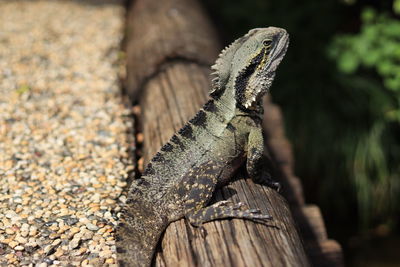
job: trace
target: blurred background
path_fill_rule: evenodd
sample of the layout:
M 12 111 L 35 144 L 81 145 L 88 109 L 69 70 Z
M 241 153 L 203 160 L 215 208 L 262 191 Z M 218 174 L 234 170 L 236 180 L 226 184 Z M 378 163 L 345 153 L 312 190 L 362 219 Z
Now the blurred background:
M 287 134 L 293 146 L 296 162 L 296 174 L 302 179 L 307 202 L 319 205 L 322 210 L 330 237 L 339 241 L 343 247 L 347 266 L 400 266 L 400 230 L 399 226 L 400 198 L 400 0 L 387 1 L 333 0 L 304 0 L 300 1 L 286 0 L 273 1 L 259 0 L 203 0 L 226 44 L 255 27 L 278 26 L 287 29 L 291 37 L 291 44 L 271 91 L 273 101 L 280 105 L 284 114 Z

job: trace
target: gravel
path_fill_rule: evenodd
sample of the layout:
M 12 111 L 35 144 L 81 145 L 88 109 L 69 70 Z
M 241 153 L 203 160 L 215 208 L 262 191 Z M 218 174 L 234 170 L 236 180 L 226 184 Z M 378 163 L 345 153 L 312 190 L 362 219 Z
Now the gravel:
M 128 177 L 134 168 L 131 155 L 133 146 L 131 110 L 123 103 L 119 86 L 119 75 L 123 75 L 122 70 L 120 46 L 123 29 L 124 10 L 121 1 L 0 1 L 0 266 L 48 266 L 52 265 L 69 266 L 116 266 L 115 240 L 114 231 L 119 215 L 120 198 Z

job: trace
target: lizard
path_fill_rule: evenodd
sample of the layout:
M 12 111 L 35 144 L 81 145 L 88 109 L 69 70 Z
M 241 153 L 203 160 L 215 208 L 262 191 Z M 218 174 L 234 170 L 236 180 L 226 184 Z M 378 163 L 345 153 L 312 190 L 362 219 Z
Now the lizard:
M 188 220 L 192 226 L 198 227 L 209 221 L 228 218 L 240 218 L 252 220 L 269 220 L 273 218 L 255 209 L 243 209 L 243 203 L 232 204 L 227 200 L 208 205 L 216 188 L 229 182 L 237 169 L 245 163 L 248 174 L 256 183 L 262 183 L 275 188 L 280 187 L 263 171 L 264 145 L 261 123 L 263 113 L 262 98 L 268 91 L 273 81 L 276 69 L 285 55 L 289 42 L 288 34 L 285 29 L 274 27 L 253 29 L 222 50 L 212 68 L 214 77 L 209 94 L 210 98 L 191 120 L 186 123 L 155 155 L 147 165 L 141 177 L 133 181 L 129 189 L 126 202 L 122 209 L 122 215 L 116 230 L 116 242 L 118 262 L 120 266 L 151 266 L 157 244 L 163 232 L 171 222 L 184 218 Z

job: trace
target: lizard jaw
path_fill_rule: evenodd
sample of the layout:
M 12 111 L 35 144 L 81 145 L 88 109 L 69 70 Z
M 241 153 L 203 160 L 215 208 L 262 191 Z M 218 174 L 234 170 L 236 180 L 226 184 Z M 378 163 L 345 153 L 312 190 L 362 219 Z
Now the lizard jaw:
M 248 86 L 249 87 L 247 91 L 249 94 L 246 99 L 247 99 L 244 103 L 244 108 L 249 108 L 254 105 L 258 103 L 261 98 L 267 93 L 272 83 L 274 78 L 275 72 L 270 72 L 266 73 L 258 73 L 254 79 L 250 79 Z

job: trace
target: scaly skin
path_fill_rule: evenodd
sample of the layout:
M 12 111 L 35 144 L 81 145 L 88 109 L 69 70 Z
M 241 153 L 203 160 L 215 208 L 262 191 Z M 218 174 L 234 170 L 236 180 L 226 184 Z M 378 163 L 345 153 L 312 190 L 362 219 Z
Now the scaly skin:
M 118 261 L 121 266 L 150 266 L 156 246 L 162 233 L 170 223 L 184 217 L 195 227 L 212 220 L 227 218 L 241 218 L 253 220 L 268 220 L 272 217 L 253 209 L 241 209 L 240 205 L 230 205 L 226 202 L 220 202 L 207 206 L 216 188 L 230 181 L 236 169 L 247 160 L 246 165 L 249 174 L 255 181 L 269 185 L 276 186 L 260 168 L 263 158 L 264 146 L 261 127 L 262 110 L 262 96 L 267 92 L 274 78 L 275 71 L 285 54 L 288 44 L 288 36 L 285 30 L 273 27 L 253 29 L 223 50 L 213 67 L 216 77 L 210 93 L 211 98 L 196 115 L 171 138 L 151 160 L 141 178 L 134 181 L 129 191 L 126 205 L 123 209 L 123 217 L 117 229 L 117 243 Z

